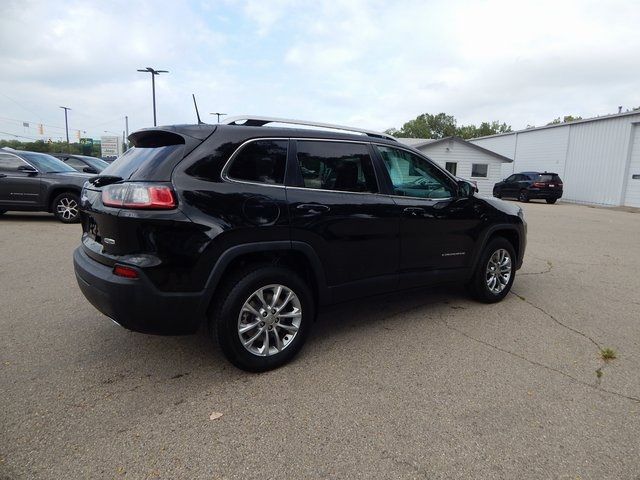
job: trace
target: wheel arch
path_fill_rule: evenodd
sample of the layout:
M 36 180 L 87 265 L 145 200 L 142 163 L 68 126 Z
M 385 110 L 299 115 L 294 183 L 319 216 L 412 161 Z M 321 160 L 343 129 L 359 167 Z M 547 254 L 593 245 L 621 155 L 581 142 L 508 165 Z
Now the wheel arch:
M 310 283 L 316 305 L 327 303 L 328 293 L 324 272 L 321 262 L 311 246 L 304 242 L 286 241 L 266 241 L 237 245 L 230 248 L 221 254 L 213 267 L 206 283 L 201 305 L 201 311 L 205 314 L 211 305 L 220 284 L 228 275 L 250 263 L 260 264 L 281 265 L 299 273 L 304 280 Z
M 498 224 L 487 229 L 479 246 L 475 253 L 473 267 L 474 272 L 482 254 L 487 244 L 493 239 L 500 236 L 510 242 L 514 249 L 516 256 L 516 264 L 518 269 L 522 265 L 523 244 L 523 240 L 521 236 L 523 234 L 515 224 Z
M 80 198 L 81 188 L 73 185 L 62 185 L 54 187 L 48 192 L 46 202 L 46 206 L 49 212 L 53 212 L 53 202 L 56 197 L 61 194 L 69 192 L 75 194 Z

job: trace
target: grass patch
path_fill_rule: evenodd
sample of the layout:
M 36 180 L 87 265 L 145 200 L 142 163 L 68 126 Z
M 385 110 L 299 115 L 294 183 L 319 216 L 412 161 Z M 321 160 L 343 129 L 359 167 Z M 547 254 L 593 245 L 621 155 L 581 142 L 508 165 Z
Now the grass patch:
M 611 360 L 617 358 L 616 351 L 610 348 L 604 348 L 600 350 L 600 354 L 603 360 L 608 361 L 606 360 Z
M 596 371 L 596 374 L 597 378 L 601 378 L 603 375 L 602 369 L 600 368 L 599 367 Z

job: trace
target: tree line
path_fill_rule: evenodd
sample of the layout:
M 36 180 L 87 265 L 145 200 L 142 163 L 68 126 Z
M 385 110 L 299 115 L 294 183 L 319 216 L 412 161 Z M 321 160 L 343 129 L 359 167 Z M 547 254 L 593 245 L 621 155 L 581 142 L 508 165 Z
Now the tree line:
M 399 129 L 391 128 L 384 132 L 399 138 L 415 138 L 438 139 L 454 136 L 460 137 L 466 139 L 474 138 L 501 133 L 507 133 L 512 131 L 511 126 L 499 121 L 483 122 L 479 125 L 464 125 L 458 126 L 457 121 L 454 116 L 443 113 L 434 114 L 424 113 L 414 119 L 407 122 Z
M 0 148 L 7 147 L 19 150 L 47 153 L 67 153 L 92 156 L 97 157 L 101 157 L 101 147 L 99 143 L 95 143 L 92 145 L 85 145 L 78 143 L 70 143 L 68 144 L 64 141 L 46 142 L 42 140 L 38 140 L 30 142 L 24 142 L 17 140 L 0 140 Z

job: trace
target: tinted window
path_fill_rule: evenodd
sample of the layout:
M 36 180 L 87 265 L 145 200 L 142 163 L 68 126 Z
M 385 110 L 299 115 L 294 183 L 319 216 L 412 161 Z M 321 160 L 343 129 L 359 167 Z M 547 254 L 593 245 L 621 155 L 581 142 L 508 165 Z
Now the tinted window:
M 72 157 L 70 157 L 64 162 L 68 165 L 79 171 L 82 171 L 87 165 L 81 161 Z
M 341 142 L 297 141 L 297 159 L 304 186 L 309 188 L 356 192 L 377 192 L 378 188 L 368 147 L 364 144 Z
M 27 165 L 21 159 L 15 156 L 10 154 L 0 153 L 0 171 L 16 171 L 19 165 Z
M 488 168 L 488 164 L 472 164 L 472 172 L 471 176 L 474 177 L 487 177 Z
M 262 140 L 251 142 L 244 146 L 234 158 L 227 172 L 227 176 L 233 179 L 260 183 L 275 184 L 283 184 L 284 182 L 288 144 L 288 140 Z
M 505 179 L 507 180 L 504 180 L 510 182 L 514 181 L 518 181 L 519 179 L 519 175 L 512 175 Z
M 166 178 L 158 178 L 161 170 L 167 177 L 171 174 L 166 175 L 166 170 L 170 170 L 183 158 L 184 144 L 145 148 L 147 147 L 137 147 L 131 148 L 109 165 L 101 174 L 104 175 L 110 175 L 133 180 L 165 180 Z
M 93 157 L 87 156 L 79 156 L 83 161 L 100 171 L 104 169 L 109 166 L 109 163 L 108 163 L 101 159 Z
M 539 177 L 539 181 L 546 182 L 559 182 L 560 180 L 559 176 L 555 174 L 540 174 Z
M 454 196 L 454 188 L 451 181 L 436 167 L 426 160 L 406 151 L 389 147 L 376 146 L 382 157 L 384 165 L 389 173 L 396 195 L 408 196 L 424 198 L 448 198 Z
M 31 152 L 21 152 L 21 155 L 27 159 L 39 172 L 47 173 L 60 172 L 74 172 L 73 168 L 67 165 L 62 161 L 50 155 L 46 154 Z

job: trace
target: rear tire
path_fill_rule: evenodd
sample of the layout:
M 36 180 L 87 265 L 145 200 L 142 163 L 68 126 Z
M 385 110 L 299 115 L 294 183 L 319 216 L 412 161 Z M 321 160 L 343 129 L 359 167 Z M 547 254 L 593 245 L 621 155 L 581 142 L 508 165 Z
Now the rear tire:
M 243 370 L 253 372 L 262 372 L 279 367 L 290 361 L 303 346 L 315 316 L 315 307 L 312 293 L 308 286 L 295 272 L 282 267 L 270 265 L 251 265 L 232 274 L 226 281 L 216 296 L 210 319 L 210 333 L 228 360 L 237 367 Z M 275 297 L 280 286 L 280 294 Z
M 518 200 L 525 203 L 529 202 L 529 196 L 527 191 L 523 189 L 519 193 Z
M 546 199 L 546 203 L 549 204 L 555 204 L 557 200 L 558 199 L 553 198 L 551 199 Z
M 500 301 L 509 293 L 515 277 L 515 272 L 516 258 L 514 249 L 511 243 L 503 237 L 496 237 L 489 242 L 483 251 L 473 276 L 467 287 L 471 294 L 475 299 L 484 303 L 494 303 Z M 508 279 L 503 275 L 508 271 Z
M 63 223 L 76 223 L 80 221 L 79 210 L 80 201 L 77 194 L 70 192 L 65 192 L 57 196 L 56 196 L 52 203 L 52 212 L 57 219 Z

